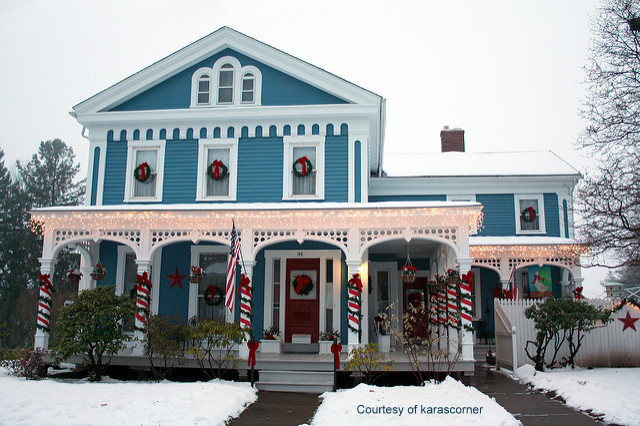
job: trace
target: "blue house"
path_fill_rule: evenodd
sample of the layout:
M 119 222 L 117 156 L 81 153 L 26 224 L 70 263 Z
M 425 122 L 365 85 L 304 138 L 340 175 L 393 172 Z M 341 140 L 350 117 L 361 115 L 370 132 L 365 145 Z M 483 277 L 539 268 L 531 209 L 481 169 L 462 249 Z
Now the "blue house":
M 572 242 L 572 190 L 580 174 L 551 152 L 513 153 L 465 153 L 463 130 L 445 128 L 441 133 L 442 153 L 384 157 L 385 100 L 376 94 L 225 26 L 74 106 L 71 115 L 81 124 L 90 148 L 86 206 L 36 209 L 32 216 L 45 224 L 41 274 L 52 274 L 57 254 L 63 246 L 76 247 L 82 258 L 80 290 L 115 283 L 117 293 L 138 293 L 137 276 L 146 273 L 150 284 L 150 313 L 185 318 L 214 318 L 251 325 L 254 339 L 262 338 L 262 329 L 279 328 L 283 345 L 317 344 L 321 332 L 339 330 L 346 349 L 372 341 L 384 343 L 376 331 L 375 317 L 405 313 L 415 301 L 436 304 L 446 320 L 439 323 L 439 332 L 456 338 L 447 344 L 461 354 L 460 368 L 473 371 L 474 334 L 492 332 L 493 298 L 505 288 L 518 289 L 518 298 L 565 293 L 580 285 L 579 248 Z M 235 225 L 241 251 L 231 310 L 224 306 L 232 229 Z M 48 347 L 48 305 L 40 303 L 36 347 Z M 434 285 L 437 275 L 445 276 L 450 269 L 459 271 L 464 279 L 452 293 Z M 239 298 L 240 270 L 249 278 L 254 305 L 250 314 Z M 89 275 L 97 262 L 106 268 L 106 278 L 98 282 Z M 207 272 L 201 282 L 187 280 L 193 266 Z

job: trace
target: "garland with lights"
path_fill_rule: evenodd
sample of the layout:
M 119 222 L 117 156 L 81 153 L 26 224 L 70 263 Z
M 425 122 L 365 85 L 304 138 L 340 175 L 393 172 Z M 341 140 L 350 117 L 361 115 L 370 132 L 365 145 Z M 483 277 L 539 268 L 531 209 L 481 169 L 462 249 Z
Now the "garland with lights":
M 140 164 L 134 169 L 134 176 L 137 181 L 143 183 L 147 181 L 151 176 L 151 169 L 147 162 L 144 162 Z
M 292 282 L 293 289 L 297 295 L 304 296 L 308 295 L 312 291 L 314 287 L 313 281 L 309 275 L 303 274 L 301 275 L 297 275 Z
M 360 322 L 362 318 L 361 308 L 362 304 L 361 295 L 363 287 L 362 282 L 358 273 L 356 272 L 348 282 L 347 287 L 347 302 L 348 324 L 349 329 L 357 333 L 360 338 L 362 331 L 360 326 Z
M 253 318 L 252 313 L 252 308 L 253 304 L 252 299 L 253 289 L 251 285 L 250 286 L 251 280 L 242 272 L 241 277 L 239 290 L 240 294 L 240 308 L 241 312 L 240 321 L 241 326 L 249 328 L 251 327 L 251 323 Z
M 461 329 L 460 324 L 460 313 L 459 306 L 460 302 L 458 285 L 459 279 L 455 282 L 453 274 L 452 276 L 449 269 L 447 280 L 446 296 L 447 310 L 447 326 L 451 327 L 459 331 Z
M 294 161 L 292 166 L 292 170 L 295 176 L 299 177 L 303 177 L 309 175 L 313 170 L 313 165 L 309 159 L 305 156 L 303 156 Z M 298 165 L 299 167 L 300 170 L 298 170 Z
M 617 305 L 611 309 L 611 314 L 613 314 L 617 312 L 623 308 L 626 304 L 629 304 L 639 309 L 640 309 L 640 302 L 639 302 L 634 299 L 629 299 L 625 298 L 620 301 L 618 305 Z
M 219 306 L 222 302 L 224 298 L 221 292 L 218 291 L 218 287 L 213 285 L 209 285 L 203 294 L 203 298 L 205 302 L 208 306 Z
M 430 285 L 429 300 L 429 321 L 431 325 L 437 326 L 438 322 L 438 298 L 437 291 L 435 286 L 435 282 L 433 282 L 433 285 Z
M 143 327 L 137 327 L 135 328 L 143 332 L 146 325 L 148 316 L 149 316 L 149 309 L 151 293 L 152 284 L 149 279 L 147 271 L 142 274 L 137 274 L 136 278 L 138 282 L 137 286 L 135 287 L 137 296 L 136 304 L 138 311 L 134 317 L 143 324 Z
M 223 162 L 216 159 L 208 166 L 207 171 L 207 175 L 212 179 L 216 181 L 221 181 L 227 176 L 228 172 L 228 168 Z
M 50 274 L 39 274 L 38 278 L 41 282 L 38 307 L 37 322 L 37 329 L 47 333 L 50 333 L 50 327 L 53 287 L 50 278 Z
M 530 223 L 535 221 L 537 217 L 537 212 L 534 208 L 530 206 L 525 209 L 522 210 L 521 214 L 521 218 L 523 222 Z

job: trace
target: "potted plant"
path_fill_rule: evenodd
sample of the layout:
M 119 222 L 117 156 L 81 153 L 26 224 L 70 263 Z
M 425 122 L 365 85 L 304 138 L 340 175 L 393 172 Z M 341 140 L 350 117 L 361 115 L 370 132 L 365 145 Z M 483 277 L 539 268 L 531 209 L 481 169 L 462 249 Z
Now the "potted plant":
M 331 354 L 331 346 L 335 339 L 340 340 L 340 335 L 339 331 L 335 330 L 336 331 L 324 331 L 320 333 L 319 340 L 319 354 Z
M 103 279 L 106 275 L 106 269 L 100 262 L 96 263 L 90 275 L 91 275 L 92 279 L 99 281 Z
M 281 345 L 280 332 L 277 326 L 272 326 L 267 329 L 263 330 L 263 337 L 260 344 L 260 351 L 263 353 L 281 353 Z
M 68 274 L 68 278 L 70 283 L 74 285 L 78 285 L 83 274 L 82 273 L 78 273 L 73 270 L 70 270 Z
M 191 283 L 201 283 L 205 274 L 204 270 L 198 266 L 191 265 L 190 268 L 190 274 L 188 278 Z
M 403 282 L 407 283 L 411 283 L 415 281 L 416 279 L 417 267 L 416 269 L 413 265 L 409 264 L 410 265 L 406 265 L 401 268 Z
M 391 337 L 388 333 L 389 323 L 388 325 L 387 315 L 383 313 L 374 316 L 376 338 L 379 352 L 390 352 Z

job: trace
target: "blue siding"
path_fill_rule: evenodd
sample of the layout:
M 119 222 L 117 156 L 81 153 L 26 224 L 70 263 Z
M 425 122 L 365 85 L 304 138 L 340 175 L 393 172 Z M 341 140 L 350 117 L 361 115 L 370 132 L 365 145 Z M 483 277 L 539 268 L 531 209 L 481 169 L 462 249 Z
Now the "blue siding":
M 369 196 L 369 202 L 379 202 L 402 201 L 446 201 L 446 194 L 440 194 L 438 195 L 393 195 Z
M 163 204 L 184 203 L 193 203 L 196 197 L 198 144 L 196 140 L 170 140 L 166 142 L 165 151 L 163 193 Z
M 569 236 L 569 226 L 568 209 L 567 200 L 563 200 L 563 210 L 564 230 L 564 234 L 567 239 Z
M 237 198 L 238 202 L 282 202 L 283 186 L 283 143 L 282 138 L 248 138 L 240 139 L 238 145 Z
M 182 289 L 176 285 L 170 288 L 170 281 L 167 275 L 173 275 L 176 267 L 180 275 L 189 275 L 191 242 L 183 242 L 166 246 L 162 248 L 161 264 L 161 271 L 159 287 L 159 295 L 158 314 L 168 316 L 177 316 L 187 320 L 188 316 L 189 290 L 189 282 L 186 276 L 182 281 Z
M 100 286 L 115 285 L 117 268 L 117 248 L 120 244 L 115 242 L 107 241 L 101 241 L 99 248 L 99 262 L 105 267 L 107 274 L 103 280 L 96 282 Z
M 327 137 L 325 145 L 325 201 L 334 202 L 348 202 L 348 137 L 344 136 L 337 137 Z
M 124 199 L 124 194 L 126 174 L 127 144 L 125 140 L 121 142 L 107 142 L 105 172 L 103 192 L 103 204 L 107 205 L 122 204 Z
M 554 237 L 560 237 L 560 233 L 559 204 L 557 194 L 553 193 L 545 193 L 544 196 L 545 223 L 546 231 L 546 235 Z
M 501 286 L 498 273 L 492 270 L 485 268 L 480 268 L 481 294 L 481 317 L 484 321 L 485 324 L 484 329 L 492 333 L 495 333 L 494 316 L 494 297 L 492 291 L 497 287 Z M 474 322 L 474 326 L 480 331 L 480 326 L 478 322 Z
M 361 172 L 362 174 L 361 167 L 361 144 L 360 140 L 355 142 L 354 151 L 355 164 L 354 167 L 354 177 L 355 177 L 354 181 L 355 186 L 354 190 L 355 198 L 355 202 L 361 202 Z
M 98 184 L 99 171 L 100 159 L 100 148 L 96 147 L 94 150 L 93 162 L 92 181 L 90 199 L 90 205 L 96 205 L 97 198 Z
M 516 228 L 515 217 L 515 207 L 513 194 L 477 194 L 476 201 L 485 205 L 483 210 L 484 216 L 483 227 L 478 233 L 479 236 L 504 236 L 515 235 Z
M 224 56 L 232 56 L 238 59 L 242 66 L 252 65 L 258 68 L 262 75 L 262 105 L 268 106 L 275 105 L 303 105 L 326 104 L 343 104 L 345 101 L 254 60 L 230 49 L 224 50 L 194 65 L 125 102 L 111 109 L 111 111 L 127 111 L 189 108 L 191 97 L 191 79 L 194 72 L 201 67 L 212 67 L 216 60 Z

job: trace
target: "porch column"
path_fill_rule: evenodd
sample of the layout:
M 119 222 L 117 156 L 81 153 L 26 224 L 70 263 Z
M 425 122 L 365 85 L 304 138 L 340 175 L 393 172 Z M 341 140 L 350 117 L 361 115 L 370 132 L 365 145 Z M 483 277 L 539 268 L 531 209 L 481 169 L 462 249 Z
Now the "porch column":
M 347 343 L 350 351 L 360 345 L 360 334 L 362 331 L 361 323 L 363 319 L 357 316 L 348 314 L 348 336 Z M 347 260 L 346 263 L 348 270 L 347 280 L 351 279 L 354 274 L 359 274 L 359 269 L 361 265 L 361 261 L 359 260 Z M 358 313 L 361 313 L 360 308 L 357 303 L 351 301 L 347 301 L 347 309 L 357 310 Z M 348 291 L 348 297 L 352 298 L 356 298 L 361 301 L 361 295 L 356 292 Z
M 81 277 L 78 288 L 78 294 L 85 290 L 91 289 L 92 288 L 91 284 L 96 282 L 92 280 L 90 275 L 93 269 L 91 255 L 89 251 L 85 249 L 82 245 L 78 244 L 76 246 L 76 251 L 80 253 L 80 263 L 79 272 L 81 273 Z
M 473 351 L 473 347 L 472 318 L 470 314 L 460 311 L 461 331 L 461 336 L 462 360 L 468 360 L 472 361 L 474 358 Z M 462 281 L 460 285 L 461 301 L 461 308 L 467 308 L 470 312 L 472 308 L 471 301 L 471 285 L 464 281 Z M 469 258 L 459 258 L 458 261 L 461 275 L 469 273 L 473 259 Z
M 150 310 L 150 306 L 151 290 L 147 295 L 145 289 L 140 285 L 136 285 L 136 307 L 138 310 L 143 309 Z M 140 331 L 145 327 L 144 318 L 136 312 L 135 321 L 134 341 L 138 342 L 142 342 L 143 337 L 143 331 Z M 150 268 L 151 261 L 146 259 L 136 259 L 137 269 L 137 275 L 142 275 L 146 272 L 151 281 Z M 134 354 L 142 355 L 142 345 L 141 343 L 134 346 Z
M 249 288 L 247 289 L 242 287 L 242 282 L 239 291 L 240 297 L 239 295 L 240 319 L 240 325 L 244 328 L 251 328 L 252 323 L 251 318 L 251 304 L 252 296 L 251 291 L 253 287 L 253 268 L 255 264 L 255 261 L 251 260 L 241 262 L 242 269 L 246 277 L 250 279 Z M 249 350 L 247 344 L 248 338 L 253 336 L 245 336 L 239 344 L 239 357 L 243 359 L 248 359 L 249 355 Z M 242 299 L 249 299 L 249 301 L 244 300 Z
M 39 294 L 39 298 L 37 306 L 37 318 L 34 348 L 40 348 L 44 350 L 48 349 L 50 329 L 52 298 L 52 287 L 45 282 L 39 281 L 40 285 Z M 53 277 L 54 267 L 56 260 L 52 258 L 39 258 L 41 266 L 40 273 L 47 280 L 50 284 Z

